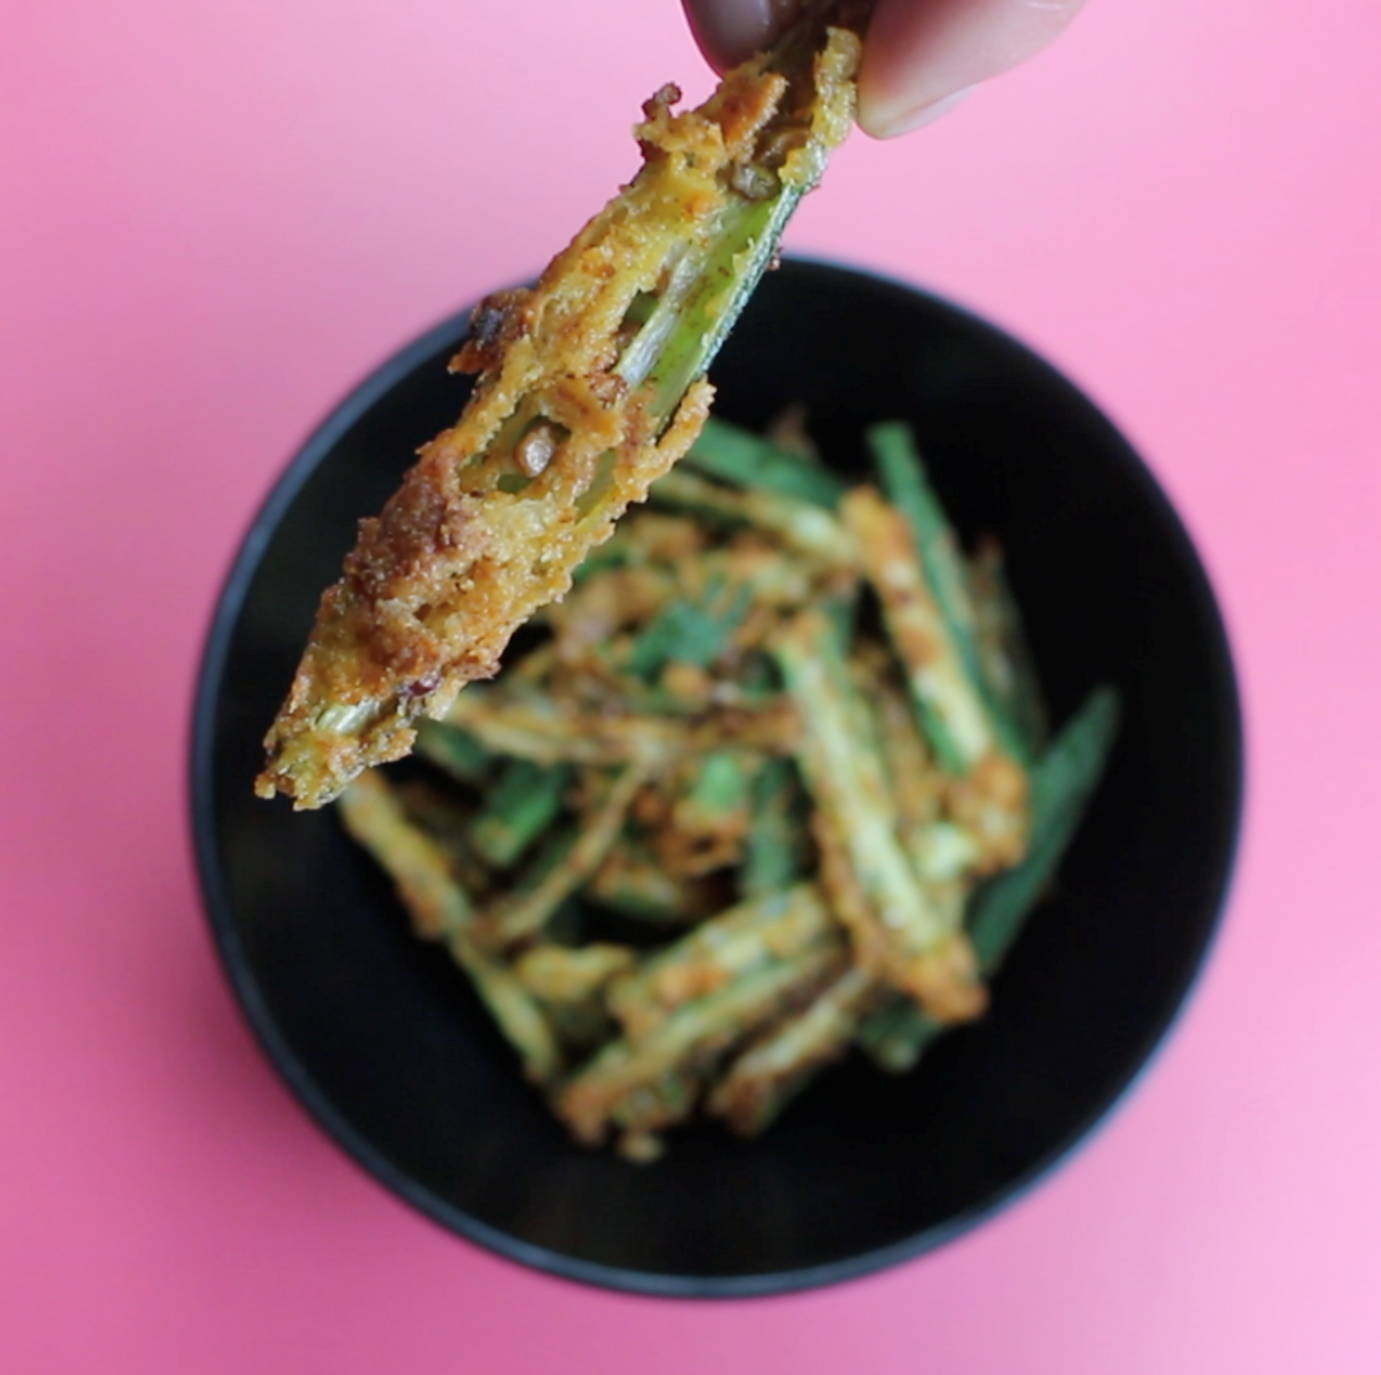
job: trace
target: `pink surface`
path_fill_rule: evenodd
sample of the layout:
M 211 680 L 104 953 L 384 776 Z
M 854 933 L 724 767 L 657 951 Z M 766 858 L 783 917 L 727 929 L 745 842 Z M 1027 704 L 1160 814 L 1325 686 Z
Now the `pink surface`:
M 1375 1280 L 1381 1237 L 1377 863 L 1381 754 L 1368 706 L 1381 696 L 1376 608 L 1381 522 L 1376 406 L 1381 18 L 1362 0 L 1170 0 L 1138 5 L 1096 0 L 1058 49 L 900 146 L 851 143 L 793 231 L 792 244 L 922 279 L 1012 326 L 1079 378 L 1142 446 L 1198 536 L 1222 593 L 1244 674 L 1252 748 L 1249 824 L 1231 919 L 1199 998 L 1152 1078 L 1074 1165 L 1001 1219 L 931 1258 L 835 1291 L 740 1305 L 686 1306 L 600 1294 L 525 1273 L 453 1239 L 384 1194 L 311 1127 L 256 1053 L 223 988 L 202 926 L 184 828 L 184 734 L 196 654 L 220 577 L 249 516 L 298 439 L 345 387 L 425 324 L 539 264 L 630 168 L 636 102 L 669 75 L 706 86 L 674 0 L 238 4 L 74 3 L 10 9 L 0 56 L 0 412 L 5 418 L 5 675 L 0 803 L 0 1115 L 0 1369 L 19 1372 L 564 1372 L 1031 1372 L 1374 1372 L 1381 1350 Z

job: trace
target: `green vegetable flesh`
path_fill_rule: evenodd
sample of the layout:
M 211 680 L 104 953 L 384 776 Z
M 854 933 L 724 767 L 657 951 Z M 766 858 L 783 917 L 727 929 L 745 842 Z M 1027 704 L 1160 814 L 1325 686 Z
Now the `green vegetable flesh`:
M 966 917 L 971 939 L 985 977 L 995 973 L 1041 897 L 1079 827 L 1090 800 L 1103 773 L 1116 735 L 1119 708 L 1117 693 L 1105 688 L 1095 691 L 1063 729 L 1033 770 L 1031 790 L 1033 832 L 1030 850 L 1024 862 L 990 880 L 974 894 Z M 908 1071 L 943 1028 L 911 1002 L 895 999 L 863 1023 L 859 1042 L 881 1067 L 893 1073 Z
M 807 806 L 797 766 L 790 758 L 775 758 L 767 761 L 753 782 L 750 823 L 739 873 L 740 889 L 750 899 L 783 890 L 804 874 L 807 861 Z
M 475 851 L 494 867 L 507 869 L 556 820 L 562 809 L 563 795 L 571 780 L 571 771 L 565 766 L 545 767 L 520 758 L 507 762 L 488 794 L 484 811 L 474 820 L 469 837 Z
M 710 477 L 741 486 L 759 488 L 833 510 L 846 489 L 844 481 L 828 470 L 784 450 L 768 440 L 717 418 L 710 418 L 683 462 Z

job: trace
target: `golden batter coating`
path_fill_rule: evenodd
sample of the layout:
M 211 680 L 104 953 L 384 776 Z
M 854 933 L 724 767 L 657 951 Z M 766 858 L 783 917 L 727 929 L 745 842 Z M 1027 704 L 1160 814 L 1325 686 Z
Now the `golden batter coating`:
M 329 803 L 361 769 L 408 754 L 417 717 L 443 717 L 465 683 L 493 675 L 512 632 L 539 608 L 563 596 L 586 553 L 608 537 L 621 513 L 687 450 L 704 422 L 713 392 L 702 373 L 768 258 L 796 199 L 817 180 L 828 152 L 850 128 L 859 39 L 849 28 L 827 28 L 817 43 L 800 38 L 734 69 L 700 108 L 676 113 L 677 88 L 665 86 L 646 104 L 636 134 L 645 161 L 639 173 L 548 267 L 535 288 L 492 295 L 474 313 L 471 336 L 451 366 L 480 375 L 460 422 L 430 441 L 378 518 L 364 520 L 340 581 L 327 591 L 286 701 L 266 738 L 267 762 L 255 785 L 260 796 L 287 793 L 301 809 Z

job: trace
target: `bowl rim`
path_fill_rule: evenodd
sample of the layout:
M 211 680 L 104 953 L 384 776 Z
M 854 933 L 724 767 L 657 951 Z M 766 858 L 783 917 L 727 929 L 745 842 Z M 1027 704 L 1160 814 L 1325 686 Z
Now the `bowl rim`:
M 308 480 L 356 421 L 442 346 L 463 336 L 472 308 L 450 313 L 396 350 L 346 392 L 298 446 L 252 516 L 219 587 L 200 652 L 189 724 L 188 815 L 199 888 L 214 947 L 238 1007 L 263 1054 L 317 1127 L 378 1183 L 437 1225 L 516 1265 L 596 1288 L 653 1297 L 707 1299 L 766 1297 L 852 1281 L 934 1251 L 1021 1200 L 1090 1144 L 1142 1083 L 1163 1052 L 1185 1011 L 1220 938 L 1240 848 L 1246 776 L 1246 746 L 1241 696 L 1229 631 L 1202 558 L 1175 506 L 1137 450 L 1091 397 L 1022 339 L 962 304 L 901 277 L 834 257 L 788 254 L 783 260 L 793 271 L 862 281 L 894 298 L 930 303 L 1022 355 L 1051 387 L 1083 407 L 1123 456 L 1140 497 L 1155 508 L 1207 628 L 1208 651 L 1201 660 L 1205 678 L 1225 717 L 1224 740 L 1228 824 L 1202 937 L 1178 981 L 1165 1014 L 1144 1032 L 1130 1072 L 1098 1100 L 1071 1129 L 1019 1174 L 973 1206 L 891 1244 L 814 1265 L 755 1273 L 714 1276 L 671 1274 L 603 1264 L 519 1239 L 437 1196 L 390 1161 L 348 1121 L 298 1058 L 271 1016 L 242 943 L 217 854 L 217 826 L 210 782 L 214 766 L 214 726 L 232 634 L 257 567 L 277 525 Z

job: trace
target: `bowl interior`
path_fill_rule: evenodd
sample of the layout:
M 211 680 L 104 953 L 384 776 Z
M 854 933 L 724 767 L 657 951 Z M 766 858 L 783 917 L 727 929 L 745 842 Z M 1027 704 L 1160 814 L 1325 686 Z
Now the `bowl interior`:
M 1231 860 L 1241 775 L 1234 681 L 1218 615 L 1197 559 L 1174 514 L 1126 443 L 1088 401 L 1039 359 L 994 328 L 926 294 L 841 268 L 791 261 L 767 279 L 715 368 L 720 414 L 756 426 L 791 401 L 803 400 L 833 462 L 861 472 L 860 426 L 896 415 L 914 422 L 942 496 L 964 532 L 991 531 L 1002 538 L 1057 721 L 1097 682 L 1115 682 L 1126 701 L 1122 736 L 1098 800 L 1049 900 L 1002 969 L 988 1017 L 942 1042 L 910 1078 L 883 1078 L 857 1062 L 831 1072 L 760 1142 L 746 1144 L 705 1129 L 680 1136 L 659 1164 L 645 1169 L 572 1147 L 529 1089 L 446 955 L 412 940 L 385 881 L 325 812 L 296 815 L 251 796 L 262 736 L 287 684 L 320 592 L 334 578 L 359 516 L 381 506 L 420 442 L 456 417 L 466 388 L 443 368 L 465 326 L 457 316 L 403 352 L 355 393 L 307 444 L 259 516 L 225 590 L 209 644 L 196 716 L 193 789 L 197 842 L 211 920 L 234 987 L 270 1056 L 312 1112 L 374 1174 L 437 1219 L 516 1258 L 581 1279 L 669 1293 L 754 1293 L 841 1278 L 936 1244 L 1014 1193 L 1084 1134 L 1145 1061 L 1183 997 L 1216 920 Z

